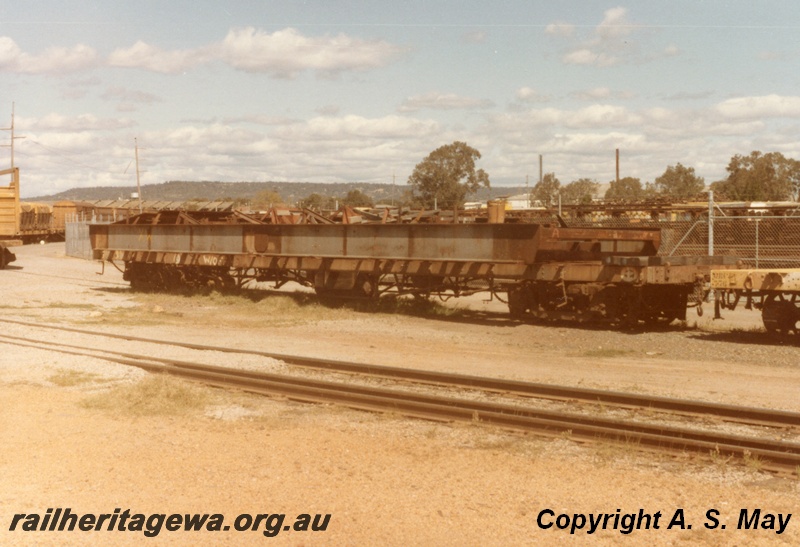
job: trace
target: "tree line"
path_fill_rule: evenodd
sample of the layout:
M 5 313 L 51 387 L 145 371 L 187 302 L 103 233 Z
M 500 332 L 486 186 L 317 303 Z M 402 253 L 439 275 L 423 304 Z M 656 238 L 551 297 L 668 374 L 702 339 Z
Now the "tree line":
M 358 189 L 352 189 L 343 196 L 329 196 L 314 192 L 299 200 L 295 205 L 301 207 L 318 211 L 336 209 L 340 206 L 363 207 L 374 207 L 374 199 Z M 234 205 L 248 205 L 251 209 L 260 210 L 267 210 L 274 206 L 288 205 L 279 193 L 274 190 L 267 189 L 259 192 L 250 200 L 243 201 Z
M 490 188 L 490 176 L 475 163 L 482 157 L 479 151 L 463 142 L 458 141 L 439 147 L 417 164 L 408 180 L 409 190 L 400 196 L 398 204 L 415 208 L 434 208 L 445 209 L 464 206 L 467 196 L 475 193 L 480 187 Z M 709 185 L 717 201 L 797 201 L 800 196 L 800 161 L 786 157 L 778 152 L 765 153 L 754 151 L 746 156 L 738 154 L 732 157 L 726 169 L 727 177 Z M 651 182 L 642 183 L 641 178 L 625 177 L 610 181 L 604 199 L 610 201 L 638 201 L 657 198 L 676 200 L 705 199 L 706 186 L 704 178 L 696 174 L 695 169 L 680 163 L 666 167 L 664 173 Z M 589 204 L 597 197 L 601 184 L 593 179 L 583 177 L 564 185 L 552 172 L 543 175 L 542 179 L 531 189 L 531 199 L 547 206 L 562 204 Z M 300 200 L 296 205 L 317 210 L 333 209 L 343 205 L 357 207 L 373 207 L 373 198 L 356 188 L 339 197 L 313 193 Z M 264 190 L 256 195 L 251 202 L 251 208 L 263 209 L 284 203 L 281 196 L 273 190 Z
M 776 152 L 764 154 L 754 150 L 749 156 L 734 155 L 726 168 L 728 174 L 725 179 L 710 184 L 709 189 L 714 191 L 716 201 L 797 201 L 800 196 L 800 162 Z M 481 169 L 476 169 L 475 161 L 481 157 L 478 151 L 462 142 L 455 142 L 437 149 L 416 166 L 408 181 L 414 196 L 425 206 L 451 207 L 463 204 L 466 196 L 476 191 L 481 185 L 490 186 L 489 176 Z M 673 200 L 702 199 L 706 188 L 705 179 L 697 175 L 694 168 L 679 163 L 667 167 L 663 174 L 651 182 L 642 183 L 640 178 L 626 177 L 611 181 L 603 197 L 612 201 L 635 201 L 663 197 Z M 582 178 L 563 185 L 554 173 L 547 173 L 532 189 L 530 198 L 545 205 L 564 204 L 590 203 L 598 194 L 600 183 L 594 179 Z

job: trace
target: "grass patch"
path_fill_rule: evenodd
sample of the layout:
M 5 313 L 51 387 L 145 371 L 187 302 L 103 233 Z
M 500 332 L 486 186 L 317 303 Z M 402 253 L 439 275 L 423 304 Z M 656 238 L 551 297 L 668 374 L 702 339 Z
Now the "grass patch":
M 386 295 L 376 300 L 344 300 L 322 299 L 315 294 L 307 292 L 279 293 L 263 290 L 245 289 L 234 293 L 164 293 L 142 292 L 134 293 L 133 300 L 137 305 L 130 307 L 108 310 L 85 321 L 92 324 L 151 326 L 158 325 L 212 325 L 229 328 L 292 327 L 324 321 L 351 319 L 354 313 L 376 313 L 439 318 L 457 318 L 463 316 L 465 310 L 445 305 L 435 300 Z
M 55 385 L 62 387 L 73 387 L 79 385 L 90 383 L 98 383 L 104 381 L 100 375 L 79 371 L 61 369 L 54 374 L 48 377 L 48 381 Z
M 83 303 L 71 303 L 58 301 L 45 303 L 40 301 L 25 301 L 24 305 L 14 305 L 4 304 L 0 305 L 0 308 L 5 309 L 18 309 L 22 310 L 39 309 L 67 309 L 90 310 L 94 310 L 97 306 L 93 304 Z
M 115 309 L 88 321 L 95 323 L 129 325 L 213 325 L 222 327 L 239 328 L 277 327 L 301 325 L 324 319 L 336 319 L 344 316 L 341 312 L 327 309 L 316 301 L 313 295 L 304 294 L 290 295 L 276 294 L 263 291 L 243 291 L 236 294 L 222 294 L 215 292 L 207 294 L 182 294 L 136 293 L 132 300 L 138 305 L 132 307 Z
M 752 454 L 749 450 L 745 450 L 743 454 L 743 460 L 746 467 L 751 470 L 758 472 L 763 470 L 764 464 L 763 460 L 760 456 L 756 454 Z
M 92 310 L 96 308 L 95 304 L 81 303 L 69 303 L 57 301 L 55 301 L 41 307 L 43 308 L 70 309 L 79 309 Z
M 421 317 L 450 318 L 463 317 L 463 309 L 456 307 L 446 306 L 434 299 L 410 297 L 406 296 L 386 295 L 374 300 L 370 299 L 358 300 L 340 300 L 328 299 L 324 300 L 326 307 L 350 310 L 357 312 L 394 314 Z
M 146 377 L 138 383 L 117 386 L 106 392 L 85 399 L 82 404 L 85 408 L 106 410 L 118 414 L 140 416 L 175 415 L 188 414 L 202 409 L 211 402 L 212 397 L 208 389 L 165 375 L 152 375 Z

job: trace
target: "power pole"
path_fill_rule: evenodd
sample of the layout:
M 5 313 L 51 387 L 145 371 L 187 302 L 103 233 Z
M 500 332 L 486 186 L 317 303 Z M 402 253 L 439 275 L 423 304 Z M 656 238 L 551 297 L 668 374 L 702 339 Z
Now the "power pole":
M 539 156 L 539 182 L 541 183 L 543 180 L 543 158 L 541 154 Z
M 530 175 L 526 174 L 526 208 L 529 209 L 531 208 L 531 198 L 529 186 L 529 176 Z
M 14 141 L 17 139 L 22 139 L 26 137 L 22 136 L 14 136 L 14 122 L 15 104 L 16 103 L 12 102 L 11 124 L 9 128 L 2 128 L 2 130 L 10 131 L 11 136 L 9 145 L 1 145 L 10 147 L 10 166 L 12 174 L 15 166 L 14 161 Z
M 135 137 L 135 150 L 136 170 L 137 190 L 137 194 L 139 203 L 139 207 L 140 215 L 143 211 L 140 184 L 140 172 L 139 168 L 138 145 L 138 141 Z

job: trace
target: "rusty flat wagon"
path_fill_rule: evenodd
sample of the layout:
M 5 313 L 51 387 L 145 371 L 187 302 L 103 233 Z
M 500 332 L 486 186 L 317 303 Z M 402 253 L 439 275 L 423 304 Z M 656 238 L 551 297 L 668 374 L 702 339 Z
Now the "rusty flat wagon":
M 243 215 L 177 212 L 139 215 L 114 224 L 89 226 L 95 259 L 124 264 L 124 277 L 136 289 L 166 289 L 184 286 L 234 287 L 249 281 L 272 282 L 279 286 L 291 281 L 314 288 L 321 296 L 372 298 L 387 293 L 418 295 L 461 296 L 486 291 L 508 302 L 512 316 L 632 323 L 686 318 L 686 307 L 699 306 L 711 266 L 731 267 L 733 260 L 725 257 L 655 257 L 660 238 L 659 230 L 568 228 L 529 224 L 271 224 Z

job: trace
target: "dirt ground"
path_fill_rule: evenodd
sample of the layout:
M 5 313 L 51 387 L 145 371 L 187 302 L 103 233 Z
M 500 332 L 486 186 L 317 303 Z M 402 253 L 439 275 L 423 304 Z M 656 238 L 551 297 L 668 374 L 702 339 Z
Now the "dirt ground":
M 144 531 L 24 531 L 27 516 L 69 508 L 76 514 L 222 514 L 229 531 L 168 531 L 164 525 L 150 543 L 168 545 L 276 543 L 294 545 L 509 545 L 559 542 L 605 544 L 797 545 L 800 535 L 800 480 L 772 478 L 753 465 L 644 454 L 628 446 L 579 446 L 567 438 L 543 439 L 515 435 L 477 426 L 439 424 L 262 398 L 179 384 L 158 385 L 143 372 L 99 359 L 25 347 L 11 338 L 0 338 L 0 395 L 5 404 L 0 420 L 0 545 L 140 544 Z M 760 329 L 758 312 L 739 309 L 714 322 L 711 306 L 685 324 L 645 333 L 512 322 L 502 315 L 504 305 L 474 297 L 421 313 L 413 310 L 397 314 L 320 306 L 312 296 L 271 293 L 257 299 L 214 295 L 190 297 L 132 294 L 112 267 L 99 277 L 100 265 L 64 256 L 63 243 L 15 248 L 18 261 L 0 273 L 0 317 L 171 340 L 547 382 L 800 411 L 800 343 L 768 338 Z M 106 347 L 234 366 L 281 370 L 281 363 L 261 357 L 164 347 L 104 339 Z M 235 531 L 235 520 L 245 514 L 286 514 L 284 525 L 294 524 L 299 514 L 331 515 L 324 531 L 279 530 L 275 537 L 265 537 L 267 518 L 256 531 Z M 558 516 L 611 514 L 605 531 L 541 529 L 536 521 L 547 508 L 541 523 L 554 522 Z M 86 336 L 2 323 L 1 336 L 31 337 L 80 345 L 91 340 Z M 625 518 L 614 528 L 615 514 L 652 514 L 650 528 L 623 533 Z M 759 529 L 737 530 L 740 512 L 759 509 Z M 667 527 L 680 508 L 684 510 L 684 529 L 676 522 Z M 778 521 L 793 515 L 779 535 Z M 707 511 L 721 523 L 712 530 Z M 659 529 L 651 525 L 660 511 Z

